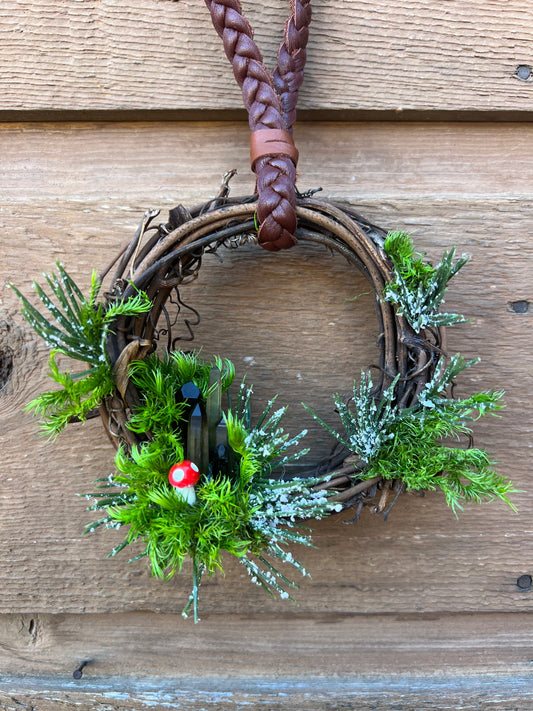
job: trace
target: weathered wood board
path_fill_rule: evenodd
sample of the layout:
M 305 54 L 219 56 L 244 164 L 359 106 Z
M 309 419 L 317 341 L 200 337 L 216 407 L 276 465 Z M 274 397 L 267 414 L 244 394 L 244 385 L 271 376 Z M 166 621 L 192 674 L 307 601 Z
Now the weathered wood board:
M 309 678 L 362 680 L 380 675 L 387 669 L 391 675 L 420 676 L 429 673 L 448 675 L 462 671 L 466 676 L 478 673 L 497 676 L 511 671 L 518 676 L 530 674 L 533 651 L 531 613 L 502 614 L 486 613 L 470 614 L 444 613 L 396 614 L 384 609 L 377 615 L 330 612 L 269 615 L 261 614 L 205 614 L 196 626 L 176 615 L 139 612 L 109 615 L 85 614 L 3 615 L 0 621 L 0 660 L 3 676 L 60 675 L 66 682 L 83 659 L 88 662 L 83 674 L 84 684 L 121 676 L 131 679 L 140 674 L 147 678 L 155 674 L 166 680 L 176 679 L 187 685 L 196 675 L 221 681 L 231 676 L 273 678 Z
M 122 615 L 5 615 L 0 618 L 0 707 L 6 711 L 31 708 L 35 711 L 114 709 L 124 711 L 177 708 L 182 710 L 265 708 L 270 709 L 377 709 L 494 708 L 525 711 L 533 707 L 531 614 L 435 614 L 397 615 L 384 611 L 378 615 L 353 615 L 338 613 L 264 615 L 207 615 L 197 627 L 175 616 L 141 612 Z M 73 681 L 72 674 L 82 661 L 88 661 L 81 679 Z
M 300 109 L 407 113 L 411 111 L 474 112 L 496 111 L 526 115 L 532 112 L 533 90 L 532 65 L 533 7 L 518 0 L 470 0 L 463 2 L 392 0 L 386 3 L 363 0 L 315 0 L 307 74 L 300 96 Z M 240 94 L 203 2 L 196 0 L 83 0 L 62 0 L 59 4 L 50 0 L 3 0 L 0 8 L 1 116 L 20 118 L 20 112 L 163 110 L 225 110 L 241 108 Z M 271 0 L 267 3 L 243 2 L 244 10 L 256 31 L 256 38 L 269 66 L 273 66 L 288 7 L 286 0 Z
M 3 711 L 113 711 L 166 711 L 171 708 L 180 711 L 203 711 L 207 708 L 215 708 L 219 711 L 247 711 L 250 707 L 272 711 L 292 709 L 296 711 L 322 711 L 326 709 L 341 709 L 349 711 L 374 711 L 384 709 L 395 711 L 428 711 L 437 708 L 477 711 L 481 708 L 489 708 L 498 711 L 530 711 L 533 707 L 530 679 L 526 676 L 509 679 L 504 677 L 464 675 L 458 678 L 436 677 L 386 677 L 382 688 L 374 679 L 359 680 L 310 678 L 285 680 L 278 677 L 263 679 L 252 678 L 202 679 L 184 683 L 180 681 L 163 681 L 159 678 L 144 680 L 141 685 L 137 679 L 132 681 L 121 678 L 92 683 L 77 684 L 60 679 L 8 679 L 0 696 Z
M 297 608 L 270 599 L 250 583 L 237 562 L 228 561 L 228 578 L 214 578 L 203 585 L 203 614 L 234 612 L 237 598 L 241 614 L 298 614 L 331 613 L 525 611 L 533 609 L 533 592 L 518 589 L 517 578 L 532 571 L 529 541 L 531 410 L 526 404 L 531 396 L 531 312 L 515 313 L 510 304 L 531 301 L 532 129 L 529 124 L 318 124 L 299 127 L 303 187 L 323 185 L 325 195 L 351 201 L 377 223 L 411 230 L 420 248 L 434 256 L 454 244 L 474 257 L 450 291 L 446 306 L 476 320 L 449 333 L 449 351 L 482 356 L 482 363 L 462 377 L 461 389 L 506 388 L 507 409 L 501 418 L 477 423 L 477 442 L 494 453 L 501 473 L 510 476 L 523 492 L 515 497 L 519 515 L 500 504 L 469 508 L 456 521 L 438 494 L 402 498 L 387 523 L 368 514 L 357 526 L 345 526 L 346 514 L 316 525 L 316 550 L 303 550 L 300 556 L 314 579 L 302 582 Z M 2 281 L 13 280 L 22 287 L 60 258 L 78 279 L 87 280 L 91 267 L 104 265 L 130 236 L 145 208 L 195 202 L 215 194 L 222 172 L 237 166 L 236 193 L 253 190 L 246 166 L 246 125 L 159 124 L 5 125 L 0 132 L 3 161 L 3 240 Z M 2 290 L 2 317 L 13 326 L 6 338 L 16 352 L 14 375 L 2 393 L 2 554 L 0 558 L 1 610 L 14 613 L 104 613 L 143 610 L 179 612 L 190 588 L 188 570 L 167 584 L 150 579 L 144 561 L 127 565 L 127 555 L 109 561 L 104 557 L 119 538 L 109 531 L 84 539 L 80 533 L 90 517 L 76 493 L 90 490 L 91 480 L 111 471 L 113 453 L 97 421 L 69 429 L 55 444 L 38 439 L 35 422 L 20 408 L 46 386 L 46 352 L 17 315 L 14 295 Z M 281 388 L 284 401 L 291 403 L 290 430 L 302 425 L 299 403 L 306 399 L 319 413 L 331 413 L 334 390 L 346 391 L 375 355 L 372 307 L 367 297 L 345 301 L 366 291 L 364 283 L 341 263 L 332 271 L 330 257 L 295 251 L 284 255 L 248 254 L 246 250 L 229 256 L 194 285 L 206 328 L 200 334 L 212 349 L 234 357 L 265 399 Z M 214 136 L 220 141 L 215 160 L 209 149 Z

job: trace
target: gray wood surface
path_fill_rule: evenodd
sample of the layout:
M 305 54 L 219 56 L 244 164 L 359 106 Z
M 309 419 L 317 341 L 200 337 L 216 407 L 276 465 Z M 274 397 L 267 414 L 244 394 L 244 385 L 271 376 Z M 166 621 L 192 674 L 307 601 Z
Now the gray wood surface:
M 18 711 L 25 709 L 37 711 L 166 711 L 170 708 L 182 711 L 203 711 L 207 708 L 219 711 L 248 711 L 251 707 L 271 711 L 322 711 L 326 709 L 340 709 L 352 711 L 375 711 L 380 708 L 395 711 L 421 711 L 438 709 L 458 709 L 472 711 L 487 708 L 503 711 L 528 711 L 533 708 L 531 685 L 529 676 L 508 678 L 487 675 L 470 677 L 388 677 L 383 680 L 337 679 L 330 681 L 322 679 L 296 679 L 285 681 L 277 678 L 263 679 L 197 679 L 185 684 L 180 681 L 165 682 L 159 678 L 141 682 L 126 680 L 122 677 L 95 684 L 85 682 L 81 684 L 55 679 L 43 682 L 39 679 L 8 679 L 0 691 L 0 701 L 3 711 Z

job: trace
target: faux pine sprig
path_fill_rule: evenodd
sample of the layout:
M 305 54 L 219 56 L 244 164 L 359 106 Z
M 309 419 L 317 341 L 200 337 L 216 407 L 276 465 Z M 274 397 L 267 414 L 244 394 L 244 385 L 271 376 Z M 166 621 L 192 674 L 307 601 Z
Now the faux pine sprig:
M 120 316 L 135 316 L 150 309 L 151 304 L 144 292 L 139 292 L 132 298 L 126 301 L 119 301 L 106 307 L 98 299 L 101 285 L 95 271 L 92 275 L 89 296 L 85 297 L 76 283 L 61 265 L 57 263 L 58 274 L 43 275 L 53 296 L 48 295 L 40 285 L 33 281 L 33 287 L 42 305 L 49 315 L 38 310 L 30 302 L 13 284 L 9 285 L 21 300 L 23 315 L 36 332 L 51 348 L 49 376 L 62 388 L 43 393 L 27 405 L 27 410 L 33 411 L 40 417 L 44 432 L 54 439 L 74 417 L 82 421 L 92 409 L 99 406 L 103 398 L 112 393 L 115 387 L 112 370 L 105 346 L 106 340 L 114 321 Z M 55 358 L 60 354 L 76 360 L 85 362 L 89 367 L 81 372 L 61 371 Z
M 33 287 L 42 304 L 49 312 L 50 316 L 40 313 L 13 284 L 8 284 L 23 303 L 22 314 L 35 331 L 52 349 L 73 359 L 80 360 L 96 367 L 107 361 L 105 342 L 112 323 L 120 316 L 136 316 L 149 310 L 151 303 L 144 292 L 140 292 L 126 301 L 119 300 L 105 307 L 98 299 L 101 287 L 96 271 L 92 272 L 89 296 L 85 297 L 76 283 L 58 261 L 57 266 L 58 274 L 43 275 L 53 295 L 51 298 L 37 282 L 33 281 Z
M 440 313 L 439 309 L 444 300 L 447 284 L 469 260 L 465 254 L 454 263 L 455 248 L 445 252 L 440 262 L 434 267 L 416 252 L 411 238 L 406 232 L 389 232 L 385 241 L 384 248 L 394 267 L 394 278 L 386 285 L 383 298 L 395 305 L 398 313 L 404 316 L 416 332 L 429 327 L 449 326 L 467 321 L 462 315 L 453 313 Z
M 382 393 L 380 401 L 376 402 L 370 373 L 362 373 L 360 384 L 354 383 L 353 396 L 348 403 L 336 394 L 335 403 L 345 431 L 341 435 L 310 410 L 311 414 L 341 443 L 365 462 L 364 470 L 357 475 L 362 479 L 369 479 L 379 476 L 387 480 L 401 480 L 408 490 L 419 491 L 441 489 L 455 514 L 466 503 L 500 499 L 515 509 L 508 496 L 516 491 L 511 482 L 495 472 L 491 460 L 485 451 L 474 447 L 451 446 L 450 440 L 470 435 L 472 422 L 487 414 L 494 414 L 502 407 L 501 400 L 503 393 L 494 391 L 478 393 L 463 399 L 449 397 L 448 390 L 456 376 L 477 361 L 467 361 L 457 354 L 446 367 L 443 358 L 419 397 L 416 405 L 408 408 L 398 408 L 395 400 L 397 381 Z

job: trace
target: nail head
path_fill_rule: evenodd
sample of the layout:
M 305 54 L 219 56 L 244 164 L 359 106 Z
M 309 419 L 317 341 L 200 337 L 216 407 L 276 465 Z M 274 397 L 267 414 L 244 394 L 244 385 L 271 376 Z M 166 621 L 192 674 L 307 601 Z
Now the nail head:
M 524 574 L 519 577 L 516 582 L 518 588 L 522 590 L 526 590 L 530 589 L 533 582 L 532 575 Z
M 529 310 L 529 302 L 526 300 L 519 300 L 510 303 L 511 310 L 518 314 L 526 314 Z
M 86 660 L 82 662 L 81 662 L 77 669 L 73 671 L 73 678 L 78 680 L 82 678 L 83 674 L 83 670 L 85 666 L 89 663 L 90 660 Z
M 516 75 L 520 80 L 525 81 L 530 80 L 532 71 L 530 67 L 526 65 L 519 65 L 516 70 Z

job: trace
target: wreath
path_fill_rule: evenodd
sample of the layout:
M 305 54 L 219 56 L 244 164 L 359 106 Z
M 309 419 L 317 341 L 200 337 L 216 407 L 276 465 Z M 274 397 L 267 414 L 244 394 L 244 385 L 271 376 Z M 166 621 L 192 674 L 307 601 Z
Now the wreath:
M 198 592 L 202 576 L 223 569 L 222 550 L 240 559 L 255 583 L 285 599 L 295 584 L 283 564 L 307 574 L 292 552 L 295 544 L 312 544 L 305 523 L 353 507 L 356 521 L 364 504 L 386 517 L 402 492 L 441 489 L 455 513 L 464 503 L 500 499 L 511 505 L 512 483 L 495 472 L 488 453 L 472 445 L 471 422 L 500 408 L 502 393 L 491 391 L 456 399 L 451 391 L 457 375 L 477 361 L 446 353 L 445 328 L 465 321 L 462 315 L 440 311 L 448 283 L 469 260 L 450 249 L 435 266 L 415 250 L 411 237 L 403 231 L 387 232 L 364 219 L 351 207 L 297 192 L 294 185 L 297 156 L 291 134 L 297 85 L 293 78 L 303 74 L 310 1 L 293 2 L 275 73 L 266 73 L 237 0 L 220 3 L 207 3 L 243 91 L 252 126 L 252 165 L 257 175 L 257 194 L 243 199 L 230 198 L 227 174 L 218 197 L 189 211 L 181 205 L 170 211 L 167 222 L 156 224 L 157 210 L 148 210 L 134 236 L 105 270 L 93 273 L 89 293 L 85 295 L 62 265 L 46 278 L 48 289 L 33 284 L 44 311 L 38 309 L 13 285 L 29 323 L 51 348 L 50 374 L 60 388 L 41 394 L 27 406 L 41 418 L 45 433 L 54 438 L 70 423 L 99 415 L 116 451 L 114 473 L 97 480 L 96 491 L 86 494 L 98 518 L 87 529 L 126 528 L 125 540 L 109 553 L 113 556 L 132 543 L 142 541 L 141 553 L 132 560 L 147 556 L 153 575 L 170 578 L 188 557 L 192 560 L 193 586 L 183 613 L 198 619 Z M 199 276 L 204 256 L 252 245 L 274 251 L 310 243 L 340 254 L 368 280 L 375 301 L 379 330 L 379 364 L 355 378 L 350 395 L 332 397 L 340 421 L 337 432 L 312 410 L 312 415 L 338 442 L 319 467 L 292 478 L 289 464 L 305 456 L 304 431 L 290 436 L 281 425 L 286 406 L 277 407 L 273 397 L 257 420 L 251 418 L 252 387 L 244 381 L 234 388 L 235 367 L 223 354 L 207 361 L 198 350 L 183 349 L 183 336 L 177 332 L 177 315 L 186 310 L 187 339 L 192 340 L 199 312 L 182 298 L 187 286 Z M 64 370 L 58 360 L 59 354 L 87 364 L 82 372 Z M 271 100 L 278 110 L 273 121 L 267 117 Z

